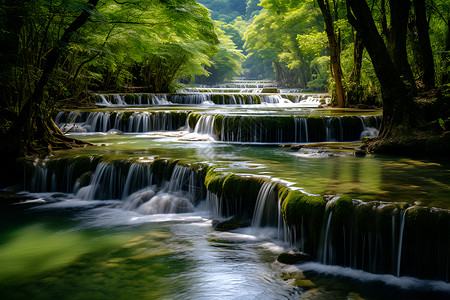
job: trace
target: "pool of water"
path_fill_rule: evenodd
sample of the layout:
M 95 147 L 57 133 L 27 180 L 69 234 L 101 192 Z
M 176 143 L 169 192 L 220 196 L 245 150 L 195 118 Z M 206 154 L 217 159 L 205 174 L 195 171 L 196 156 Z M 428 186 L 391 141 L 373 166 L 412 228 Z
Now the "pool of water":
M 34 200 L 3 208 L 0 213 L 0 293 L 3 299 L 218 299 L 445 299 L 450 293 L 450 284 L 437 281 L 428 281 L 405 277 L 398 278 L 391 275 L 377 275 L 355 270 L 312 263 L 289 266 L 276 262 L 276 256 L 288 247 L 274 238 L 274 231 L 270 228 L 255 230 L 246 228 L 230 232 L 215 231 L 203 202 L 193 213 L 143 216 L 137 213 L 120 209 L 117 201 L 82 201 L 62 195 L 34 194 Z
M 276 262 L 277 255 L 292 249 L 277 238 L 276 230 L 272 228 L 243 228 L 229 232 L 221 232 L 214 229 L 206 203 L 202 200 L 191 213 L 144 215 L 123 208 L 117 200 L 94 201 L 77 199 L 74 194 L 54 193 L 23 193 L 24 201 L 9 206 L 5 198 L 0 204 L 0 299 L 354 299 L 448 299 L 450 295 L 450 283 L 364 272 L 342 267 L 310 263 L 289 266 Z M 375 155 L 360 157 L 354 155 L 355 143 L 298 144 L 296 150 L 278 145 L 230 143 L 218 142 L 208 136 L 180 130 L 167 132 L 153 132 L 134 134 L 71 134 L 71 136 L 92 143 L 96 146 L 57 152 L 54 157 L 99 156 L 114 159 L 126 159 L 148 162 L 157 157 L 179 159 L 189 163 L 204 162 L 226 171 L 257 176 L 265 176 L 310 194 L 331 195 L 351 193 L 353 197 L 366 201 L 401 202 L 450 209 L 450 161 L 441 159 L 423 159 Z M 132 107 L 126 109 L 161 111 L 179 110 L 238 115 L 271 114 L 305 116 L 340 116 L 344 112 L 337 110 L 312 110 L 292 106 L 288 108 L 267 105 L 223 106 L 172 106 L 165 107 L 140 108 Z M 346 115 L 379 115 L 379 111 L 345 111 Z
M 305 145 L 299 150 L 292 151 L 289 147 L 224 143 L 215 142 L 206 136 L 179 131 L 177 132 L 159 132 L 144 134 L 126 134 L 122 135 L 92 134 L 74 136 L 99 146 L 92 148 L 77 149 L 63 153 L 61 155 L 88 154 L 98 154 L 122 159 L 131 157 L 146 159 L 150 157 L 175 158 L 190 162 L 206 162 L 236 173 L 266 176 L 280 180 L 291 186 L 312 194 L 327 194 L 331 195 L 347 193 L 352 193 L 364 200 L 371 200 L 391 202 L 401 202 L 446 208 L 450 208 L 450 163 L 446 160 L 433 160 L 380 155 L 358 157 L 354 155 L 355 144 L 336 143 Z

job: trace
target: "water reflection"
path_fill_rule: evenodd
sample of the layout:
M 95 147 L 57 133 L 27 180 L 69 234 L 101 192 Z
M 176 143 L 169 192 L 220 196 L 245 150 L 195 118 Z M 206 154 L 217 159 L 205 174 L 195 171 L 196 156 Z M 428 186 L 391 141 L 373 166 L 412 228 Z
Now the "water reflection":
M 260 146 L 253 146 L 200 141 L 192 142 L 179 141 L 166 133 L 159 135 L 155 133 L 151 135 L 124 135 L 116 136 L 94 135 L 83 135 L 77 137 L 99 145 L 108 142 L 108 147 L 103 146 L 66 152 L 61 155 L 70 155 L 84 153 L 112 156 L 116 158 L 149 157 L 177 158 L 189 162 L 205 162 L 225 168 L 236 173 L 242 173 L 269 176 L 287 181 L 297 187 L 314 194 L 331 194 L 352 193 L 363 200 L 372 200 L 394 202 L 420 203 L 426 205 L 449 208 L 448 196 L 450 192 L 450 163 L 446 161 L 436 161 L 421 159 L 410 159 L 379 155 L 363 157 L 356 157 L 345 146 L 337 150 L 324 147 L 309 147 L 305 145 L 299 151 L 292 151 L 288 148 Z

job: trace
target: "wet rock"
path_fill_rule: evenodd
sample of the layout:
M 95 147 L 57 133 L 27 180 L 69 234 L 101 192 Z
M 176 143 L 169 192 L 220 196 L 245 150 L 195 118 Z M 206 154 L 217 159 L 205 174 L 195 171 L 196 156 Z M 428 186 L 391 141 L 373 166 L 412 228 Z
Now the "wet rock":
M 279 89 L 275 88 L 263 88 L 261 92 L 262 93 L 279 93 L 280 91 Z
M 366 156 L 367 152 L 366 154 L 366 151 L 359 149 L 355 151 L 355 156 L 362 157 Z
M 290 253 L 281 253 L 277 258 L 278 261 L 285 264 L 295 264 L 301 262 L 312 261 L 312 257 L 310 255 L 303 253 L 300 252 L 296 253 L 288 252 Z
M 241 220 L 235 217 L 232 218 L 232 219 L 222 222 L 216 223 L 214 226 L 215 230 L 220 231 L 228 231 L 243 227 L 247 227 L 250 226 L 250 222 L 248 221 Z

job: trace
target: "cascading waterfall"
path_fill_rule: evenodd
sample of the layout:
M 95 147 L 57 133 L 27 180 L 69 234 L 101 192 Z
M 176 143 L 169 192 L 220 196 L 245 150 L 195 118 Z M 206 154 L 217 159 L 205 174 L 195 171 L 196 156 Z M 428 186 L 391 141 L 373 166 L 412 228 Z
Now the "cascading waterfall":
M 448 250 L 450 246 L 446 235 L 449 225 L 449 211 L 416 206 L 405 207 L 403 204 L 368 202 L 337 196 L 327 201 L 321 225 L 309 215 L 298 215 L 297 226 L 287 225 L 281 213 L 277 182 L 250 177 L 233 177 L 229 181 L 231 190 L 219 196 L 209 191 L 206 195 L 206 203 L 214 220 L 221 220 L 237 214 L 244 218 L 249 217 L 253 229 L 269 226 L 278 229 L 278 238 L 283 239 L 295 248 L 310 253 L 316 260 L 326 264 L 341 265 L 376 273 L 390 273 L 397 276 L 405 275 L 448 280 L 448 272 L 450 259 Z M 175 161 L 157 160 L 158 165 L 125 161 L 101 161 L 101 157 L 83 157 L 67 159 L 49 159 L 32 161 L 27 167 L 25 186 L 27 190 L 34 192 L 62 192 L 75 194 L 77 199 L 94 200 L 114 200 L 121 201 L 120 208 L 146 214 L 173 213 L 191 212 L 200 200 L 205 199 L 203 181 L 193 169 Z M 244 207 L 252 202 L 248 195 L 242 194 L 251 189 L 252 182 L 259 182 L 259 188 L 252 207 Z M 247 180 L 241 184 L 243 190 L 230 202 L 226 195 L 231 195 L 234 184 L 240 180 Z M 313 200 L 307 200 L 304 205 L 313 205 Z M 426 238 L 427 243 L 421 243 L 421 238 Z M 321 213 L 316 213 L 315 218 L 320 218 Z M 241 214 L 243 209 L 249 212 Z M 318 236 L 312 236 L 315 231 Z
M 86 200 L 122 200 L 122 208 L 128 210 L 135 210 L 144 214 L 189 212 L 193 210 L 195 204 L 203 198 L 203 184 L 198 178 L 197 173 L 187 166 L 176 164 L 172 168 L 170 164 L 162 165 L 162 173 L 155 174 L 151 164 L 132 163 L 127 161 L 104 162 L 88 158 L 88 160 L 72 161 L 46 160 L 34 162 L 34 165 L 28 165 L 31 174 L 27 176 L 26 186 L 28 190 L 39 192 L 62 192 L 75 194 L 76 198 Z M 161 178 L 162 174 L 171 171 L 169 179 Z M 56 178 L 60 174 L 64 175 L 60 178 Z
M 191 90 L 174 94 L 101 94 L 97 95 L 97 99 L 96 104 L 100 106 L 115 106 L 144 105 L 197 105 L 206 104 L 233 105 L 256 104 L 275 104 L 294 105 L 298 107 L 322 107 L 330 104 L 332 98 L 327 94 L 303 94 L 294 96 L 290 93 L 276 94 L 269 94 L 263 93 L 263 88 L 250 88 L 248 89 L 203 89 L 201 93 L 196 90 Z
M 378 133 L 378 129 L 363 125 L 369 120 L 376 119 L 371 122 L 377 124 L 377 117 L 300 117 L 244 116 L 201 115 L 192 131 L 198 133 L 211 135 L 215 140 L 227 142 L 252 143 L 295 143 L 347 141 L 357 141 L 369 131 L 376 136 Z
M 265 226 L 278 226 L 278 222 L 280 213 L 277 194 L 275 189 L 276 185 L 272 182 L 268 181 L 268 182 L 263 183 L 258 194 L 251 224 L 252 228 L 259 228 Z
M 100 132 L 107 132 L 113 129 L 125 132 L 137 132 L 160 131 L 171 131 L 176 130 L 185 125 L 185 119 L 188 113 L 182 112 L 121 112 L 85 112 L 81 113 L 73 111 L 67 114 L 64 112 L 59 112 L 55 118 L 55 122 L 62 131 L 67 133 Z
M 214 127 L 215 115 L 202 115 L 199 119 L 194 129 L 194 132 L 200 134 L 205 134 L 210 136 L 214 138 L 216 138 L 215 134 L 214 133 Z

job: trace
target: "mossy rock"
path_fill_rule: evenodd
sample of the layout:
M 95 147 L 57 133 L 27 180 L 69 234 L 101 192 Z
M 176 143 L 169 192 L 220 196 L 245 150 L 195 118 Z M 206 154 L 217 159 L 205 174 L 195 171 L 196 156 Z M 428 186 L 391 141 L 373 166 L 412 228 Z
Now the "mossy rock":
M 311 289 L 317 286 L 310 280 L 306 279 L 298 279 L 294 281 L 292 285 L 296 286 L 297 287 L 301 287 L 303 289 Z
M 285 264 L 295 264 L 301 262 L 311 261 L 313 260 L 312 256 L 302 253 L 282 253 L 278 255 L 277 260 L 278 261 Z
M 216 115 L 214 121 L 214 127 L 216 135 L 219 135 L 217 134 L 221 133 L 223 122 L 224 116 L 222 115 Z
M 244 197 L 250 201 L 256 201 L 256 199 L 261 187 L 265 180 L 264 178 L 239 176 L 234 174 L 229 174 L 224 180 L 222 190 L 225 197 L 233 198 L 238 197 Z
M 261 93 L 280 93 L 280 90 L 277 88 L 263 88 L 261 91 Z
M 355 206 L 354 206 L 352 197 L 348 196 L 349 195 L 344 195 L 337 199 L 331 207 L 330 207 L 333 211 L 333 218 L 335 222 L 335 223 L 339 224 L 339 226 L 345 225 L 349 225 L 350 221 L 354 219 L 355 211 Z
M 190 113 L 188 117 L 188 123 L 190 128 L 194 129 L 197 123 L 201 116 L 201 114 L 195 113 Z
M 323 196 L 313 196 L 307 195 L 299 191 L 291 191 L 282 203 L 282 213 L 285 220 L 289 225 L 299 225 L 301 221 L 301 216 L 304 216 L 309 219 L 314 227 L 320 228 L 325 210 L 326 204 L 327 202 Z
M 251 225 L 249 221 L 243 220 L 238 219 L 240 218 L 233 217 L 232 219 L 222 222 L 217 223 L 214 228 L 215 230 L 220 231 L 229 231 L 244 227 L 247 227 Z
M 291 191 L 292 190 L 287 187 L 283 186 L 284 187 L 279 187 L 278 190 L 278 197 L 280 200 L 282 204 L 283 202 L 288 195 Z
M 220 171 L 216 171 L 214 167 L 210 167 L 206 173 L 204 184 L 209 191 L 219 196 L 223 193 L 222 192 L 223 183 L 226 177 L 226 173 L 224 173 Z
M 122 119 L 121 117 L 122 124 L 128 124 L 129 120 L 129 119 L 134 113 L 135 112 L 127 111 L 122 113 Z
M 127 104 L 136 104 L 138 103 L 139 95 L 137 94 L 125 94 L 124 99 Z
M 450 225 L 450 211 L 443 209 L 430 208 L 426 207 L 419 206 L 415 206 L 408 209 L 406 213 L 405 227 L 415 232 L 420 233 L 424 233 L 434 235 L 448 234 Z

